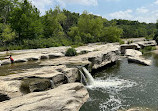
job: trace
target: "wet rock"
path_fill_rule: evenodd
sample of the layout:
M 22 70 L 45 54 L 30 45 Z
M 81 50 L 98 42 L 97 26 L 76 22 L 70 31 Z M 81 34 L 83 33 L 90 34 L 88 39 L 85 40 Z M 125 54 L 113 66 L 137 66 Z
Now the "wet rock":
M 143 58 L 139 57 L 128 57 L 128 62 L 130 62 L 137 63 L 142 65 L 149 66 L 152 64 L 151 60 L 147 60 Z
M 5 101 L 0 103 L 1 109 L 3 111 L 9 111 L 13 110 L 20 111 L 79 111 L 80 107 L 86 102 L 89 97 L 88 91 L 86 89 L 82 84 L 78 83 L 72 83 L 68 84 L 62 85 L 54 89 L 42 92 L 36 92 L 25 95 L 20 97 L 14 98 L 8 101 Z

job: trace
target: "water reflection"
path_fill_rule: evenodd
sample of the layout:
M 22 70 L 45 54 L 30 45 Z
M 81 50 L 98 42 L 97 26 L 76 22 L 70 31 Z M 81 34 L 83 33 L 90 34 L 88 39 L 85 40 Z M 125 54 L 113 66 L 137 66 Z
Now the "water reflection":
M 42 63 L 40 61 L 36 62 L 33 62 L 29 61 L 31 62 L 21 63 L 17 63 L 13 64 L 5 65 L 0 66 L 0 76 L 6 76 L 12 74 L 17 74 L 22 72 L 28 69 L 33 68 L 38 68 L 43 67 L 38 64 Z

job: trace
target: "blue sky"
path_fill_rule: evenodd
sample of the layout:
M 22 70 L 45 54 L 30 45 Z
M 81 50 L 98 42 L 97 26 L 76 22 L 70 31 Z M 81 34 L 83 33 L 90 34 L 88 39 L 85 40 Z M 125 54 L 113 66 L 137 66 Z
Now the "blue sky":
M 58 5 L 62 8 L 64 8 L 72 12 L 82 13 L 85 9 L 86 10 L 90 13 L 101 16 L 109 20 L 114 19 L 120 19 L 137 20 L 141 22 L 154 23 L 155 23 L 158 18 L 158 0 L 30 0 L 32 3 L 34 5 L 40 10 L 43 15 L 47 9 L 48 11 L 51 7 L 53 10 L 55 6 Z

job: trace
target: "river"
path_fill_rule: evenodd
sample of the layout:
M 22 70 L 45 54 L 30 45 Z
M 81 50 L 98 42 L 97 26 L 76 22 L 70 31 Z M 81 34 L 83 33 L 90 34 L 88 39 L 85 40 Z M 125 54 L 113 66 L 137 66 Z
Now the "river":
M 95 77 L 94 77 L 97 84 L 93 85 L 87 86 L 90 96 L 89 100 L 84 104 L 80 110 L 81 111 L 114 111 L 123 110 L 134 107 L 146 107 L 150 109 L 152 109 L 152 111 L 158 111 L 158 55 L 153 54 L 149 53 L 150 54 L 145 54 L 144 57 L 145 57 L 152 60 L 153 64 L 150 66 L 144 66 L 132 63 L 128 63 L 127 59 L 125 58 L 120 61 L 119 61 L 114 65 L 112 67 L 108 67 L 101 71 L 102 72 L 95 73 Z

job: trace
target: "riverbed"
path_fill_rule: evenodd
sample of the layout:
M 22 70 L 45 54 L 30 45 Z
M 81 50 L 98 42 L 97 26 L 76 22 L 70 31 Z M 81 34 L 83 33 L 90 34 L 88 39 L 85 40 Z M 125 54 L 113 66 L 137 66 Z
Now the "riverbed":
M 153 61 L 152 65 L 150 66 L 144 66 L 132 63 L 128 63 L 127 59 L 125 58 L 120 61 L 119 61 L 114 65 L 112 67 L 108 67 L 101 71 L 102 72 L 95 73 L 95 80 L 96 84 L 94 85 L 87 86 L 90 95 L 90 99 L 84 104 L 80 110 L 81 111 L 111 111 L 124 110 L 135 107 L 139 107 L 148 108 L 152 110 L 153 111 L 158 111 L 158 55 L 157 55 L 149 53 L 143 56 Z

